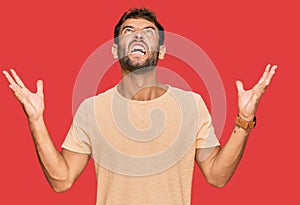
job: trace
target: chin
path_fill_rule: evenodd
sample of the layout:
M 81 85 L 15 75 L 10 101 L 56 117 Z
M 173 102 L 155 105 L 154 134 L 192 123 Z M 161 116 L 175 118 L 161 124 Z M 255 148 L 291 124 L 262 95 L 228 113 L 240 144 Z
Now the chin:
M 120 60 L 119 61 L 122 69 L 127 71 L 139 74 L 145 73 L 154 69 L 156 66 L 157 59 L 153 58 L 135 58 L 128 56 L 126 56 Z

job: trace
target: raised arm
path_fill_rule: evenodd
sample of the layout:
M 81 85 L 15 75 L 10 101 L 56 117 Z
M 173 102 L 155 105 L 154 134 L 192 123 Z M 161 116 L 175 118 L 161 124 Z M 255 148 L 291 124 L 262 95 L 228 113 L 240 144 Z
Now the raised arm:
M 50 137 L 45 124 L 43 116 L 44 110 L 44 105 L 43 82 L 40 80 L 37 81 L 37 92 L 33 93 L 27 89 L 22 81 L 13 69 L 11 69 L 11 75 L 6 71 L 2 71 L 8 81 L 10 87 L 21 104 L 27 116 L 30 130 L 32 135 L 39 161 L 46 177 L 53 190 L 57 192 L 60 192 L 68 190 L 83 170 L 89 159 L 89 155 L 72 152 L 64 149 L 60 153 L 55 147 Z
M 196 154 L 196 160 L 199 166 L 209 183 L 217 187 L 224 187 L 229 180 L 232 176 L 242 156 L 249 135 L 251 130 L 250 128 L 246 129 L 236 125 L 233 130 L 232 134 L 227 142 L 222 148 L 216 147 L 212 150 L 209 156 L 204 160 L 202 160 L 201 149 L 197 149 Z M 240 118 L 246 121 L 253 121 L 259 103 L 276 70 L 277 66 L 275 65 L 271 66 L 269 63 L 266 68 L 262 76 L 256 85 L 252 89 L 248 90 L 244 90 L 243 85 L 241 81 L 236 81 L 237 88 L 238 92 L 238 104 L 239 114 Z

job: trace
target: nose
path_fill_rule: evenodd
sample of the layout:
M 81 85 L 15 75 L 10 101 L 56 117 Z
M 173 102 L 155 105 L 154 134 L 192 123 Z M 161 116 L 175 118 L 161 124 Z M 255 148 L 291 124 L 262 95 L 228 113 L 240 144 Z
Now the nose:
M 137 40 L 142 40 L 143 38 L 143 36 L 142 31 L 136 31 L 134 34 L 134 38 Z

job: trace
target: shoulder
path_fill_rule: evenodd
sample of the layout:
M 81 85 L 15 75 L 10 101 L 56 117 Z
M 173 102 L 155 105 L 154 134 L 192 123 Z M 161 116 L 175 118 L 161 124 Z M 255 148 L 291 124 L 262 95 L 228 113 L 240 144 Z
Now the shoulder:
M 171 86 L 169 86 L 169 90 L 174 96 L 179 97 L 192 97 L 196 100 L 199 101 L 197 100 L 202 100 L 202 98 L 200 94 L 193 91 L 183 90 L 183 89 Z
M 97 95 L 85 98 L 80 104 L 78 108 L 78 110 L 86 110 L 93 109 L 96 102 L 103 102 L 103 101 L 111 99 L 115 90 L 115 87 L 111 87 L 113 88 L 110 88 L 105 91 L 98 94 Z
M 170 93 L 179 101 L 183 103 L 180 104 L 186 104 L 189 106 L 195 105 L 197 108 L 198 109 L 207 108 L 207 106 L 205 102 L 200 94 L 193 91 L 189 91 L 174 87 L 170 86 L 169 91 L 170 89 Z

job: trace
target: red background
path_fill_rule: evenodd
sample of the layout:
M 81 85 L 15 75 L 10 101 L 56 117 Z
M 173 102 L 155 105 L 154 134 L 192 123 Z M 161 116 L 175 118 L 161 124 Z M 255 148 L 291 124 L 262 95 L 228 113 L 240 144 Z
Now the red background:
M 195 170 L 192 194 L 192 204 L 299 204 L 298 192 L 299 178 L 298 154 L 299 132 L 299 91 L 299 76 L 296 70 L 299 66 L 296 55 L 300 46 L 299 15 L 297 1 L 263 1 L 255 0 L 246 2 L 240 1 L 210 1 L 188 0 L 183 1 L 133 0 L 93 1 L 53 1 L 45 3 L 41 1 L 10 1 L 0 2 L 0 70 L 14 67 L 31 90 L 35 90 L 36 79 L 43 79 L 45 86 L 45 120 L 55 145 L 59 148 L 69 128 L 72 118 L 72 94 L 75 81 L 82 65 L 90 54 L 97 48 L 112 38 L 114 26 L 124 11 L 131 7 L 145 6 L 154 10 L 167 31 L 179 34 L 197 43 L 210 57 L 216 66 L 224 84 L 227 100 L 227 112 L 225 128 L 220 142 L 224 144 L 231 132 L 237 112 L 237 95 L 234 81 L 240 78 L 248 89 L 257 82 L 267 62 L 278 64 L 279 68 L 259 107 L 257 115 L 258 124 L 251 134 L 242 160 L 235 174 L 227 186 L 222 189 L 216 189 L 207 184 L 196 166 Z M 50 189 L 39 165 L 23 110 L 11 92 L 4 77 L 0 77 L 1 148 L 0 153 L 1 160 L 0 179 L 0 204 L 81 204 L 90 205 L 95 204 L 96 188 L 95 176 L 92 161 L 69 192 L 57 194 Z M 117 68 L 102 83 L 98 91 L 103 90 L 116 82 L 121 77 Z M 205 88 L 198 80 L 191 77 L 190 81 L 195 91 L 200 92 L 210 106 L 208 95 Z M 167 65 L 176 69 L 180 63 L 172 63 L 173 58 L 167 57 L 160 65 Z

